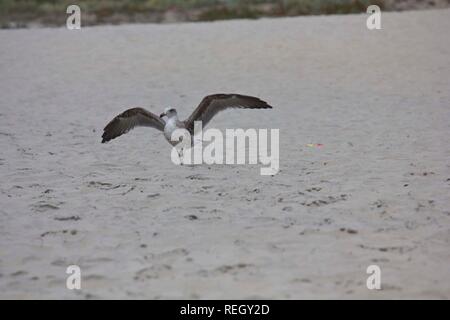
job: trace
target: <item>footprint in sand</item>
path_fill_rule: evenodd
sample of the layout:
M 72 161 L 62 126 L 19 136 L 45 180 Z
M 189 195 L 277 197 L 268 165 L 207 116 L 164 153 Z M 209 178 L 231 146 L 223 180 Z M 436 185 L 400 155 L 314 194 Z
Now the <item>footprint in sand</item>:
M 40 213 L 52 210 L 56 210 L 60 209 L 60 206 L 65 203 L 63 202 L 58 202 L 54 203 L 46 201 L 40 201 L 33 205 L 32 204 L 32 208 L 34 212 L 36 212 Z

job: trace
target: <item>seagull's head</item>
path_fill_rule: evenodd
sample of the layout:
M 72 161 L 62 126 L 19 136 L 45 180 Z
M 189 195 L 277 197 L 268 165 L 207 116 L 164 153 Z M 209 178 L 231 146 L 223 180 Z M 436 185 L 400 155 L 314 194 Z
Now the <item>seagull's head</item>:
M 166 107 L 168 108 L 165 108 L 164 112 L 160 114 L 160 118 L 161 118 L 165 116 L 167 116 L 169 118 L 173 118 L 171 117 L 177 116 L 177 112 L 175 108 L 170 107 Z

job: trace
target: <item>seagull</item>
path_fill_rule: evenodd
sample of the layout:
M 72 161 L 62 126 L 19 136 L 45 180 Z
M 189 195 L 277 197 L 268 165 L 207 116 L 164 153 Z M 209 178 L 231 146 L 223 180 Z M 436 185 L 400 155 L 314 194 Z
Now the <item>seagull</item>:
M 165 108 L 164 112 L 158 116 L 142 108 L 131 108 L 118 115 L 105 126 L 102 138 L 102 144 L 116 138 L 128 132 L 135 127 L 143 126 L 144 127 L 151 127 L 163 132 L 165 138 L 173 146 L 179 143 L 179 141 L 172 141 L 171 138 L 173 132 L 177 129 L 186 129 L 193 137 L 194 133 L 194 122 L 201 121 L 203 126 L 206 126 L 209 121 L 219 112 L 229 108 L 260 109 L 272 109 L 270 105 L 256 97 L 237 94 L 214 94 L 204 97 L 199 105 L 185 121 L 179 121 L 176 109 L 171 107 Z M 167 117 L 167 121 L 163 120 Z

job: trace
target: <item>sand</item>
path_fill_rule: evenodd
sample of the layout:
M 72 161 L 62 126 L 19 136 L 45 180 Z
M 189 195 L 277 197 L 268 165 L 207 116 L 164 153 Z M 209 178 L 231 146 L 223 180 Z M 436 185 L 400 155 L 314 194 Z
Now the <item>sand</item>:
M 314 299 L 450 298 L 450 107 L 450 40 L 450 10 L 382 13 L 382 30 L 368 31 L 364 15 L 304 17 L 188 24 L 103 26 L 73 31 L 62 29 L 0 30 L 0 298 L 15 299 L 107 299 L 227 298 Z M 204 95 L 219 92 L 236 92 L 259 96 L 276 107 L 269 111 L 233 111 L 221 114 L 210 123 L 209 128 L 280 128 L 280 172 L 274 176 L 260 176 L 259 165 L 217 165 L 175 166 L 170 160 L 170 146 L 156 130 L 141 128 L 107 144 L 100 144 L 102 129 L 111 118 L 129 107 L 143 106 L 158 114 L 168 105 L 176 107 L 183 118 L 189 114 Z M 74 263 L 82 269 L 82 290 L 66 289 L 66 268 Z M 367 290 L 367 266 L 378 265 L 381 270 L 381 290 Z

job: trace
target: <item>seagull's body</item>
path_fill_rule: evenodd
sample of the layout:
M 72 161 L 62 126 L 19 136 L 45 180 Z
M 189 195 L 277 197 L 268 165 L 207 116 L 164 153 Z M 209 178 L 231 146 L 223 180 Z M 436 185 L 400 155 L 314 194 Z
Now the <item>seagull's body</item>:
M 165 137 L 167 141 L 173 145 L 177 144 L 176 140 L 175 142 L 171 140 L 172 133 L 177 129 L 185 128 L 184 123 L 180 121 L 179 120 L 176 113 L 170 117 L 168 117 L 168 119 L 165 124 L 163 132 Z M 164 114 L 170 113 L 170 108 L 166 108 Z
M 265 102 L 255 97 L 236 94 L 213 94 L 205 97 L 186 121 L 179 121 L 176 109 L 172 108 L 166 108 L 162 114 L 158 116 L 142 108 L 133 108 L 125 111 L 114 118 L 104 129 L 102 137 L 102 143 L 107 142 L 129 131 L 137 126 L 143 126 L 152 127 L 162 131 L 167 141 L 172 145 L 176 145 L 179 141 L 171 141 L 171 137 L 174 130 L 179 129 L 187 129 L 192 137 L 194 133 L 194 122 L 201 121 L 204 127 L 218 112 L 229 108 L 266 109 L 273 108 Z M 162 118 L 167 118 L 166 122 Z

